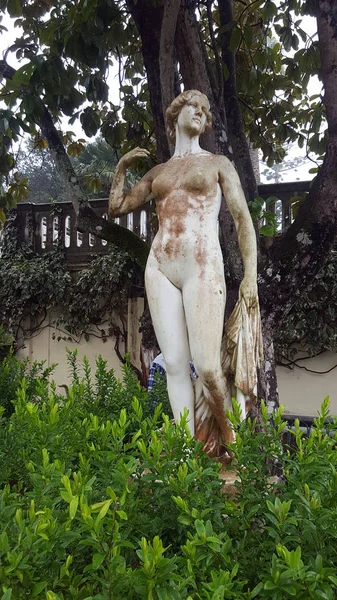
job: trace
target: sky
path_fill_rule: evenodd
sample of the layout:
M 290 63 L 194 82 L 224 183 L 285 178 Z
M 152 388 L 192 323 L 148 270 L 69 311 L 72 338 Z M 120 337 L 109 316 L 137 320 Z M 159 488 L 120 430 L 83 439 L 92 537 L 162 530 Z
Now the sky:
M 311 161 L 305 158 L 305 148 L 301 149 L 295 144 L 289 153 L 289 157 L 296 156 L 302 156 L 304 160 L 303 164 L 295 169 L 291 169 L 282 173 L 282 181 L 311 180 L 314 176 L 307 172 L 314 166 Z M 3 57 L 3 54 L 20 34 L 20 28 L 13 29 L 13 20 L 5 15 L 1 24 L 8 28 L 8 32 L 0 34 L 0 56 Z M 112 68 L 108 81 L 110 92 L 109 98 L 115 105 L 119 105 L 119 88 L 117 64 L 116 69 Z M 61 128 L 66 131 L 70 129 L 80 137 L 87 139 L 81 127 L 79 121 L 71 126 L 68 125 L 68 117 L 61 120 Z M 316 20 L 311 17 L 305 17 L 302 22 L 302 27 L 310 36 L 316 33 Z M 313 77 L 311 80 L 309 90 L 311 94 L 316 94 L 321 92 L 321 85 L 317 78 Z M 14 53 L 11 53 L 8 61 L 10 65 L 17 68 L 23 64 L 17 61 Z M 267 183 L 266 176 L 262 174 L 266 166 L 260 160 L 261 183 Z

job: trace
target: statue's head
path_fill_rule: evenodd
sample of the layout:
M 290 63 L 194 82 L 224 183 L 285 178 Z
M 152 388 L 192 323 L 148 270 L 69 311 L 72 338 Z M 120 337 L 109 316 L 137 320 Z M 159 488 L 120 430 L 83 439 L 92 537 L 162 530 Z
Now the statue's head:
M 187 90 L 177 96 L 172 102 L 166 111 L 167 132 L 170 140 L 175 141 L 176 133 L 176 125 L 179 114 L 183 106 L 187 104 L 191 101 L 193 97 L 198 96 L 204 106 L 204 110 L 206 115 L 206 121 L 204 130 L 211 127 L 212 119 L 212 115 L 210 111 L 210 105 L 208 99 L 206 95 L 197 90 Z

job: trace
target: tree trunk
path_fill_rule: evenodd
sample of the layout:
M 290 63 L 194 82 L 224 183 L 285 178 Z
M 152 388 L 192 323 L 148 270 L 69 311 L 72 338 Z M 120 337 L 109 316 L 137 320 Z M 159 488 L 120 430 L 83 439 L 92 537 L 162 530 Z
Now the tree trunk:
M 136 3 L 131 0 L 127 0 L 127 4 L 140 35 L 142 43 L 142 54 L 147 75 L 151 106 L 154 123 L 157 148 L 157 157 L 159 162 L 166 162 L 170 157 L 170 151 L 166 131 L 166 125 L 163 110 L 163 104 L 161 87 L 160 82 L 160 61 L 159 63 L 160 49 L 161 27 L 163 16 L 163 7 L 162 3 L 155 0 L 140 0 Z
M 177 20 L 180 8 L 181 0 L 166 0 L 164 6 L 164 10 L 161 29 L 160 46 L 159 60 L 160 66 L 160 80 L 162 95 L 162 101 L 163 113 L 165 116 L 166 110 L 173 100 L 175 96 L 174 90 L 175 72 L 174 49 L 174 42 Z
M 223 61 L 228 69 L 229 75 L 224 84 L 224 90 L 223 94 L 226 112 L 229 141 L 233 149 L 234 161 L 238 171 L 242 185 L 247 201 L 252 200 L 258 196 L 257 186 L 253 167 L 250 155 L 248 142 L 246 136 L 237 93 L 236 80 L 235 54 L 230 50 L 230 34 L 232 29 L 231 25 L 233 21 L 233 4 L 232 0 L 219 0 L 219 5 L 220 27 L 227 33 L 222 35 L 222 55 Z

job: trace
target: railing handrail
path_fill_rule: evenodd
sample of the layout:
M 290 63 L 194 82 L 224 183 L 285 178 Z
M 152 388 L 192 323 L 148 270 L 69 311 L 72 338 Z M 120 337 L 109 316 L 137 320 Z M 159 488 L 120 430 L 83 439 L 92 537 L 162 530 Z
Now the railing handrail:
M 105 254 L 108 250 L 107 242 L 91 234 L 78 232 L 76 228 L 76 218 L 73 204 L 69 201 L 45 203 L 23 202 L 17 205 L 18 229 L 20 239 L 30 244 L 34 251 L 42 253 L 53 248 L 56 242 L 64 248 L 66 257 L 70 264 L 79 265 L 85 264 L 93 254 Z M 275 211 L 280 232 L 286 229 L 292 220 L 291 208 L 288 202 L 290 195 L 300 195 L 310 189 L 311 181 L 301 181 L 297 182 L 289 182 L 262 184 L 258 185 L 258 191 L 261 197 L 265 199 L 273 195 L 278 199 L 273 207 L 267 209 Z M 114 221 L 130 229 L 150 244 L 154 235 L 152 223 L 153 211 L 153 203 L 147 203 L 129 215 L 125 215 Z M 108 198 L 90 199 L 90 205 L 99 216 L 107 218 L 108 208 Z

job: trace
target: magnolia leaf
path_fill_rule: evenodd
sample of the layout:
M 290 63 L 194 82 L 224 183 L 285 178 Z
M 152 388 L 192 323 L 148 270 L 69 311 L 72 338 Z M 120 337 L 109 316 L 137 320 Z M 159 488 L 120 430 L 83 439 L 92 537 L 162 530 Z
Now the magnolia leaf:
M 11 17 L 17 17 L 21 16 L 22 13 L 22 9 L 21 0 L 7 0 L 7 8 L 8 12 Z
M 236 26 L 234 26 L 231 36 L 229 45 L 230 49 L 233 54 L 238 50 L 242 37 L 242 33 L 240 29 Z
M 264 8 L 263 11 L 264 16 L 266 20 L 268 20 L 272 19 L 276 16 L 278 11 L 277 7 L 274 2 L 270 1 L 272 0 L 267 0 Z
M 275 226 L 273 225 L 263 225 L 259 230 L 260 234 L 267 237 L 271 237 L 275 236 L 277 232 Z
M 100 125 L 100 119 L 98 115 L 92 108 L 89 107 L 84 110 L 80 116 L 80 120 L 84 130 L 87 136 L 90 137 L 96 135 Z

